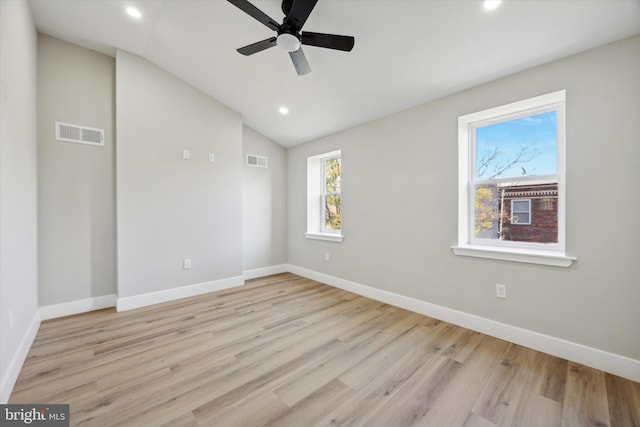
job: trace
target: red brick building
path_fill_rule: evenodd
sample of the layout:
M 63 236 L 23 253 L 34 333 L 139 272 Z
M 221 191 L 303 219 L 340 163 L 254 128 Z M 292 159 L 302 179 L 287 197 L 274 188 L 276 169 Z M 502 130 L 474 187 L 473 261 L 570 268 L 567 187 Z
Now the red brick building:
M 557 243 L 558 239 L 558 188 L 557 183 L 529 184 L 523 185 L 512 185 L 499 188 L 501 207 L 503 213 L 500 231 L 503 240 L 542 243 Z

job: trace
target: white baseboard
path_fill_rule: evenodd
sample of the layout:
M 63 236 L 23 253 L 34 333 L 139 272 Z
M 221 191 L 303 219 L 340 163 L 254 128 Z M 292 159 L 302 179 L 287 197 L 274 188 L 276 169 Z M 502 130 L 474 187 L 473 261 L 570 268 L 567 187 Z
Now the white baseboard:
M 117 311 L 124 311 L 147 306 L 212 292 L 244 285 L 244 276 L 238 276 L 229 278 L 179 287 L 160 291 L 127 297 L 117 299 Z
M 6 404 L 8 401 L 29 351 L 38 331 L 40 324 L 39 312 L 36 312 L 31 322 L 18 347 L 12 357 L 5 374 L 1 379 L 0 384 L 0 404 Z
M 364 296 L 379 301 L 383 302 L 476 331 L 549 354 L 623 377 L 640 383 L 640 361 L 580 344 L 492 320 L 409 297 L 371 287 L 318 272 L 293 265 L 288 265 L 289 272 Z
M 115 294 L 101 296 L 45 306 L 41 306 L 39 310 L 41 320 L 45 320 L 67 316 L 116 306 L 117 298 Z
M 283 264 L 248 270 L 244 270 L 243 275 L 245 280 L 250 280 L 256 278 L 262 277 L 288 272 L 288 264 Z

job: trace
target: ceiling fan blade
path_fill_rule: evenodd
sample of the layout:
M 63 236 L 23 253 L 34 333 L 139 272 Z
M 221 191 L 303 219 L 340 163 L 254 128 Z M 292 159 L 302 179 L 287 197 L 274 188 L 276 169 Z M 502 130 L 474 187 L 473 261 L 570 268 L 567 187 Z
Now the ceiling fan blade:
M 291 58 L 294 66 L 298 75 L 303 75 L 307 74 L 311 72 L 311 70 L 305 55 L 301 48 L 293 52 L 288 52 Z
M 346 36 L 311 32 L 303 32 L 301 35 L 301 43 L 307 45 L 332 49 L 346 51 L 351 51 L 354 45 L 355 41 L 354 37 L 350 36 Z
M 255 6 L 246 0 L 226 0 L 235 6 L 274 31 L 278 31 L 280 29 L 280 25 L 274 20 L 267 15 Z
M 237 49 L 238 52 L 246 56 L 254 54 L 267 49 L 276 45 L 276 37 L 272 37 L 246 46 L 241 48 Z
M 285 19 L 285 23 L 293 27 L 298 31 L 300 30 L 308 18 L 316 4 L 318 0 L 294 0 L 290 10 Z

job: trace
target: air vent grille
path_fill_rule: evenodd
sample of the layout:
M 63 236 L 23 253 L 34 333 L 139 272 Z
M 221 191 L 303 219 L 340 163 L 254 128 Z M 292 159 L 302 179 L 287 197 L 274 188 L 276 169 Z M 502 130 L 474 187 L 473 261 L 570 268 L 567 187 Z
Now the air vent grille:
M 256 167 L 267 168 L 268 166 L 268 161 L 267 157 L 254 155 L 249 154 L 248 156 L 247 154 L 247 165 L 250 166 Z
M 56 122 L 56 139 L 60 141 L 72 142 L 100 146 L 104 146 L 104 130 L 77 125 L 59 122 Z

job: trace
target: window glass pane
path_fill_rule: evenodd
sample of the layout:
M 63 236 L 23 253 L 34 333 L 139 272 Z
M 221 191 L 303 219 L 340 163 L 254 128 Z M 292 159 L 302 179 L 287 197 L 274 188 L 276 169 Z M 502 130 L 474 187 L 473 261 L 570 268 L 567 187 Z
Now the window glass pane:
M 520 213 L 525 212 L 525 213 L 529 211 L 529 201 L 527 200 L 514 200 L 513 203 L 513 210 L 514 212 L 518 212 Z
M 481 186 L 476 186 L 475 193 L 474 222 L 474 233 L 476 238 L 498 239 L 500 235 L 500 218 L 501 208 L 498 189 L 496 185 L 485 185 Z
M 556 201 L 558 199 L 550 198 L 541 198 L 539 204 L 540 202 L 540 209 L 546 211 L 548 211 L 557 210 Z
M 476 151 L 475 178 L 479 180 L 494 178 L 509 178 L 525 176 L 557 174 L 557 119 L 555 110 L 545 113 L 533 115 L 477 128 L 475 132 Z
M 537 183 L 501 183 L 476 185 L 474 193 L 474 236 L 478 239 L 486 239 L 538 243 L 558 243 L 558 207 L 557 203 L 558 185 L 554 180 Z M 531 199 L 521 199 L 528 196 Z
M 341 198 L 340 194 L 333 194 L 325 196 L 325 228 L 328 230 L 341 230 Z
M 339 193 L 341 190 L 341 158 L 336 158 L 334 159 L 330 159 L 325 162 L 325 193 Z
M 512 224 L 528 224 L 530 223 L 529 214 L 528 212 L 513 212 L 511 220 Z

